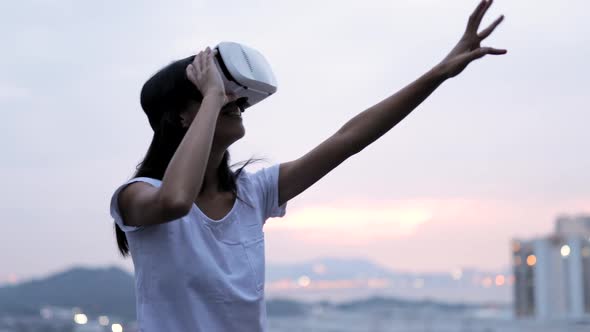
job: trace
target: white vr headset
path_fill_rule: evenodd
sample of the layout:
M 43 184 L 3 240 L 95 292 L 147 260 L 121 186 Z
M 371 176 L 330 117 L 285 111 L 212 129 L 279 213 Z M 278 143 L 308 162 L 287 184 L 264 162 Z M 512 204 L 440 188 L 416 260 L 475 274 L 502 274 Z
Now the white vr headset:
M 245 109 L 257 103 L 271 95 L 277 91 L 277 82 L 271 67 L 262 54 L 254 49 L 238 43 L 230 42 L 222 42 L 213 48 L 218 50 L 215 59 L 223 80 L 226 92 L 235 94 L 243 108 Z

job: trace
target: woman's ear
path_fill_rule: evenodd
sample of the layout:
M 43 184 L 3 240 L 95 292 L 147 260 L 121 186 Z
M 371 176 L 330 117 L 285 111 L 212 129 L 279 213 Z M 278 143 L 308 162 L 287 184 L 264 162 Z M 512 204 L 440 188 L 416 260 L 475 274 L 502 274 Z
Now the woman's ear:
M 187 108 L 181 112 L 179 114 L 182 128 L 188 128 L 192 122 L 195 117 L 198 110 L 200 106 L 200 103 L 195 103 L 191 102 Z
M 179 116 L 180 116 L 181 127 L 184 128 L 188 128 L 190 124 L 188 111 L 184 111 L 182 112 L 181 112 Z

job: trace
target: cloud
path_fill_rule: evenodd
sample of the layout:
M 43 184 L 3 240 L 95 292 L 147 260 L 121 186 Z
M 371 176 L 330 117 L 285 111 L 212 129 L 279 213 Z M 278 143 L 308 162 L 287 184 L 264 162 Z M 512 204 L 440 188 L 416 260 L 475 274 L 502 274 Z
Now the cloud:
M 561 214 L 590 213 L 590 196 L 569 200 L 542 200 L 535 198 L 519 201 L 491 199 L 449 198 L 445 199 L 429 198 L 406 200 L 391 200 L 363 203 L 352 201 L 333 202 L 308 208 L 289 209 L 285 218 L 268 220 L 265 226 L 268 259 L 272 261 L 299 261 L 325 256 L 362 257 L 372 259 L 393 269 L 424 271 L 448 271 L 456 267 L 504 268 L 510 264 L 509 247 L 512 238 L 527 238 L 552 233 L 555 218 Z
M 283 221 L 275 224 L 273 230 L 294 232 L 296 238 L 305 242 L 328 244 L 333 241 L 340 243 L 361 244 L 380 239 L 389 239 L 402 236 L 411 236 L 420 225 L 427 222 L 432 218 L 432 214 L 427 207 L 422 206 L 421 202 L 404 201 L 376 203 L 368 201 L 366 202 L 356 202 L 342 203 L 338 205 L 310 206 L 294 211 L 286 216 Z
M 12 101 L 30 98 L 32 94 L 30 90 L 22 87 L 12 85 L 4 82 L 0 82 L 0 102 L 7 101 Z

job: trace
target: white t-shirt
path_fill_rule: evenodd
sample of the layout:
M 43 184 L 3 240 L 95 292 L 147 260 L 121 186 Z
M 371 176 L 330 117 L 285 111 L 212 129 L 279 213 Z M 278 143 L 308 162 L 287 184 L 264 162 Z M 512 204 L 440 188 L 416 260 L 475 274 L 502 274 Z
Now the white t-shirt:
M 237 199 L 231 211 L 218 222 L 209 218 L 194 204 L 187 215 L 179 219 L 159 225 L 136 227 L 124 225 L 117 203 L 118 194 L 129 183 L 143 181 L 159 188 L 161 180 L 149 178 L 134 178 L 117 189 L 112 197 L 110 209 L 112 217 L 126 234 L 135 270 L 137 317 L 141 332 L 158 332 L 265 331 L 266 315 L 264 294 L 265 259 L 263 226 L 267 218 L 285 216 L 286 204 L 278 207 L 278 185 L 279 163 L 253 173 L 243 172 L 236 181 L 238 195 L 245 203 Z

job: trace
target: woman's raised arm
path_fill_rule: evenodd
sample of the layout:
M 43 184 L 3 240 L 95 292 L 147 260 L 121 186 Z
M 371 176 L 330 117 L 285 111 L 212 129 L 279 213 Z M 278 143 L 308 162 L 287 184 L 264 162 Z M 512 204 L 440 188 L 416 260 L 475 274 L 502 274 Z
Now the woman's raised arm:
M 492 4 L 492 0 L 482 0 L 469 19 L 466 31 L 458 43 L 453 49 L 441 62 L 415 81 L 396 93 L 359 114 L 349 121 L 336 133 L 304 156 L 293 161 L 281 164 L 279 175 L 279 204 L 283 204 L 308 188 L 349 157 L 357 153 L 386 133 L 402 120 L 419 105 L 438 87 L 446 80 L 459 74 L 473 61 L 489 54 L 495 55 L 506 54 L 506 50 L 487 47 L 481 47 L 481 42 L 490 35 L 503 19 L 502 15 L 488 27 L 478 34 L 479 27 L 486 12 Z

